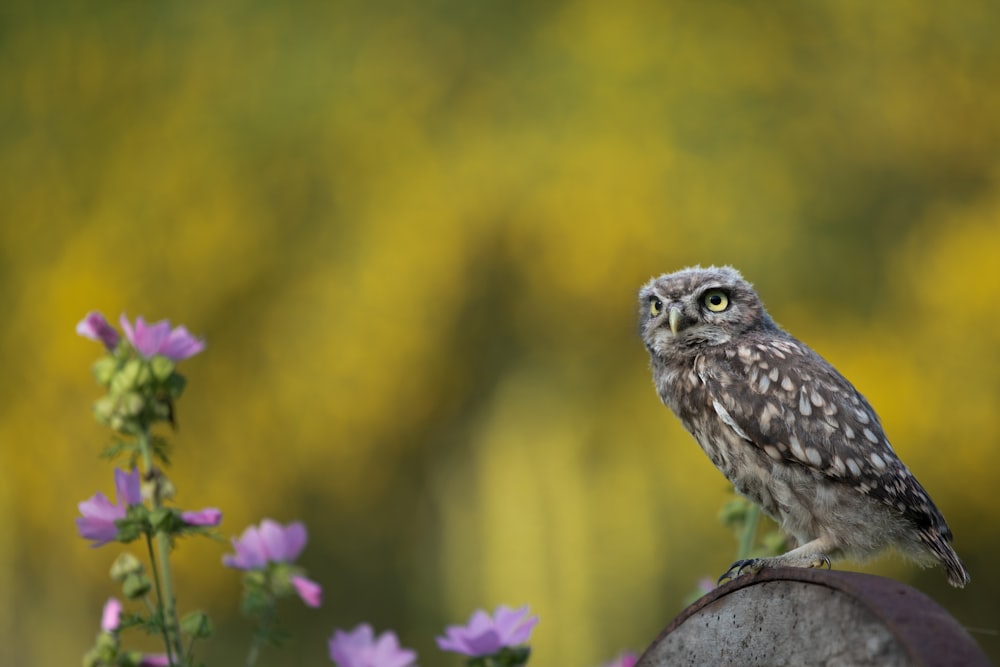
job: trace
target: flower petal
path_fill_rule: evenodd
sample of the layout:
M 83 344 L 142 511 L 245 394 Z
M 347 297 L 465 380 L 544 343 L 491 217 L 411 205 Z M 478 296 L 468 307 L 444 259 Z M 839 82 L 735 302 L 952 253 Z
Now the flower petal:
M 416 652 L 401 648 L 394 632 L 388 631 L 378 637 L 374 636 L 371 626 L 363 624 L 350 632 L 335 630 L 334 636 L 329 640 L 330 657 L 340 667 L 406 667 L 416 661 Z
M 205 508 L 201 510 L 181 512 L 181 518 L 185 523 L 195 526 L 216 526 L 221 522 L 222 512 L 217 508 Z
M 304 577 L 296 575 L 291 577 L 290 581 L 299 596 L 306 605 L 315 608 L 321 606 L 322 594 L 322 589 L 320 585 Z
M 113 351 L 117 344 L 120 337 L 118 332 L 114 329 L 100 312 L 95 311 L 91 311 L 76 325 L 76 333 L 89 339 L 103 343 L 108 350 Z
M 108 599 L 103 608 L 102 614 L 101 627 L 104 632 L 110 633 L 116 631 L 120 624 L 120 616 L 122 609 L 122 603 L 114 597 Z
M 79 534 L 84 538 L 92 541 L 91 547 L 98 547 L 115 540 L 118 530 L 114 522 L 124 518 L 126 512 L 123 506 L 112 504 L 103 494 L 98 492 L 90 498 L 78 504 L 78 509 L 83 516 L 75 520 Z
M 119 504 L 126 507 L 132 505 L 142 503 L 140 477 L 139 469 L 134 469 L 130 474 L 120 469 L 116 468 L 114 472 L 117 498 Z
M 236 555 L 225 555 L 222 562 L 225 566 L 243 570 L 262 569 L 267 565 L 267 554 L 260 536 L 258 528 L 254 526 L 249 526 L 238 539 L 234 538 L 232 542 Z
M 204 341 L 191 335 L 184 326 L 180 326 L 170 332 L 166 340 L 159 350 L 159 354 L 167 357 L 176 362 L 186 359 L 199 353 L 204 349 L 205 345 Z
M 372 667 L 405 667 L 413 662 L 416 657 L 416 652 L 408 649 L 401 649 L 397 637 L 393 631 L 387 631 L 381 635 L 375 643 L 372 651 L 371 660 Z
M 285 531 L 279 523 L 270 519 L 264 519 L 261 522 L 258 530 L 263 550 L 267 557 L 267 561 L 281 562 L 285 561 L 284 555 L 286 551 L 285 544 Z
M 306 527 L 302 522 L 296 521 L 285 526 L 284 531 L 284 557 L 287 562 L 291 562 L 297 559 L 307 544 L 308 538 Z

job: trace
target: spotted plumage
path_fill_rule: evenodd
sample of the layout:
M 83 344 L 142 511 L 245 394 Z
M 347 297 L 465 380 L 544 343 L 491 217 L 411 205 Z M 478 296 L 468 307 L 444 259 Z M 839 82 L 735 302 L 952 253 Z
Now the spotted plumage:
M 891 545 L 920 563 L 942 563 L 953 586 L 965 586 L 970 576 L 951 545 L 952 532 L 924 489 L 895 454 L 871 405 L 845 378 L 815 352 L 776 325 L 749 284 L 731 267 L 695 267 L 654 278 L 639 291 L 640 331 L 650 356 L 656 391 L 737 490 L 761 506 L 800 545 L 780 557 L 737 562 L 725 576 L 777 566 L 816 567 L 838 557 L 866 558 Z

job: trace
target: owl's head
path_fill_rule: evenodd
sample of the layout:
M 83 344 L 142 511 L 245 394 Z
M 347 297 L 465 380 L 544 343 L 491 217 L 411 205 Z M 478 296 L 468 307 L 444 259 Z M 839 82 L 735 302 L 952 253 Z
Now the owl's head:
M 691 267 L 655 278 L 642 287 L 639 294 L 640 332 L 644 342 L 651 352 L 666 356 L 697 349 L 707 345 L 721 345 L 751 331 L 776 328 L 752 286 L 732 267 Z

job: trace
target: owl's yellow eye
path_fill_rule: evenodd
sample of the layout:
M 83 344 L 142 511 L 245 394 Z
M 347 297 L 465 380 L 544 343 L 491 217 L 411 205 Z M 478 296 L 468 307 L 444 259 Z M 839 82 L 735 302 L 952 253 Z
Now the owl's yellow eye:
M 720 312 L 726 310 L 729 304 L 729 299 L 726 293 L 718 289 L 714 289 L 706 292 L 703 297 L 703 302 L 706 308 L 714 312 Z
M 658 315 L 662 312 L 663 306 L 662 302 L 659 298 L 652 297 L 650 300 L 650 313 L 654 316 Z

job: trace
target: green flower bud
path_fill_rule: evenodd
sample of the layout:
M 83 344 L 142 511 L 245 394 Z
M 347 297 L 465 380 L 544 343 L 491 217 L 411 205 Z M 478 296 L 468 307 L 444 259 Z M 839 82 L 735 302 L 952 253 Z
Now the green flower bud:
M 122 586 L 123 594 L 129 599 L 136 599 L 141 597 L 148 593 L 152 585 L 150 579 L 144 575 L 134 573 L 128 575 L 125 579 Z
M 176 519 L 177 511 L 170 508 L 160 508 L 149 513 L 149 522 L 154 532 L 158 532 L 162 530 L 169 532 L 173 529 L 173 525 L 177 523 Z
M 150 368 L 153 376 L 157 382 L 162 383 L 168 379 L 174 371 L 175 365 L 173 361 L 167 357 L 160 355 L 155 355 L 150 362 Z
M 125 393 L 120 396 L 118 406 L 119 413 L 123 416 L 135 416 L 141 413 L 145 406 L 145 400 L 142 395 L 136 392 L 131 391 Z
M 120 582 L 124 581 L 127 576 L 134 574 L 142 574 L 144 571 L 144 565 L 135 556 L 128 552 L 124 552 L 118 556 L 112 565 L 110 575 L 113 580 Z
M 115 401 L 109 397 L 102 397 L 95 402 L 93 406 L 93 410 L 95 417 L 100 424 L 108 424 L 112 419 L 115 409 Z
M 113 356 L 105 356 L 93 364 L 93 371 L 95 378 L 99 385 L 106 387 L 110 384 L 112 378 L 116 372 L 118 367 L 118 362 Z
M 742 525 L 746 520 L 749 508 L 749 503 L 744 499 L 739 497 L 732 499 L 725 504 L 720 511 L 719 516 L 719 520 L 725 525 L 731 527 Z
M 127 361 L 121 368 L 112 378 L 110 384 L 111 394 L 119 394 L 136 389 L 139 385 L 139 375 L 144 362 L 134 358 Z
M 211 637 L 213 633 L 213 629 L 212 624 L 208 616 L 203 611 L 197 610 L 186 615 L 180 622 L 181 631 L 192 638 L 197 639 L 203 639 Z

